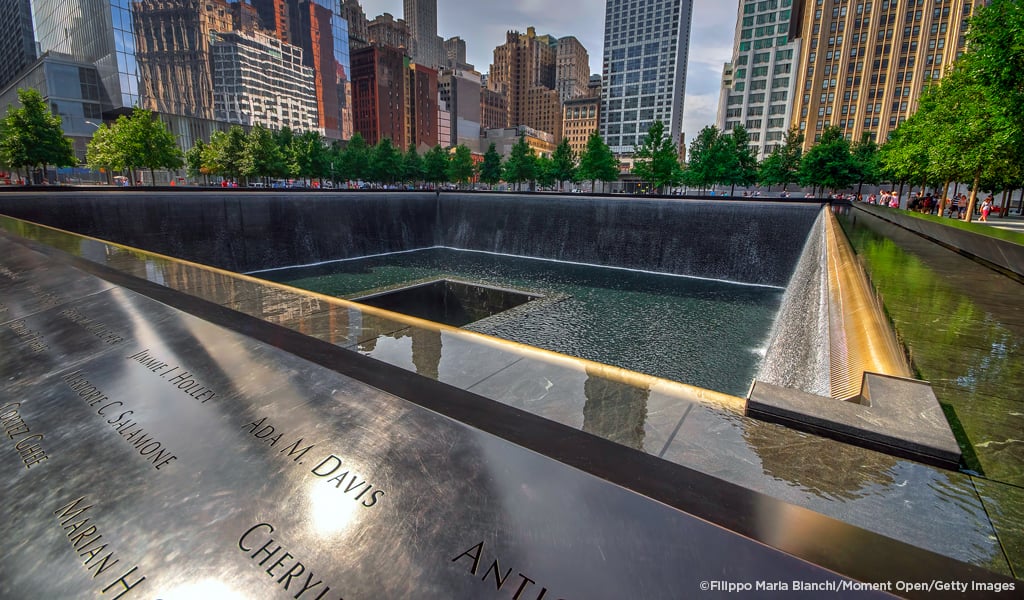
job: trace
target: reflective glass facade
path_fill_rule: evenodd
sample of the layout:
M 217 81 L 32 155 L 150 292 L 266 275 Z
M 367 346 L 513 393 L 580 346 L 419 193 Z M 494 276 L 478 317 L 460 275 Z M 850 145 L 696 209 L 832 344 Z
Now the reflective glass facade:
M 630 154 L 643 139 L 650 125 L 656 120 L 664 122 L 676 148 L 681 142 L 684 93 L 693 0 L 606 0 L 602 87 L 603 92 L 601 134 L 615 154 Z

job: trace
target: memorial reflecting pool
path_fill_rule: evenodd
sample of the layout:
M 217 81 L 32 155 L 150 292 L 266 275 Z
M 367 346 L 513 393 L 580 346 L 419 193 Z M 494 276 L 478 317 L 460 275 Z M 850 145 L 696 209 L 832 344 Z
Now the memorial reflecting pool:
M 391 254 L 307 267 L 258 272 L 259 277 L 347 299 L 443 278 L 519 290 L 542 297 L 467 325 L 467 329 L 550 350 L 735 395 L 745 395 L 758 368 L 784 290 L 775 287 L 746 285 L 729 282 L 440 248 Z

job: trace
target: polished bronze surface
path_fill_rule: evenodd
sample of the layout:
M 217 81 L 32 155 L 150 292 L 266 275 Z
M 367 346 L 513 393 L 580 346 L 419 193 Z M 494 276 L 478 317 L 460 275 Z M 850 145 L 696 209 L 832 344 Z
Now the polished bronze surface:
M 849 243 L 843 235 L 831 211 L 826 211 L 826 236 L 829 265 L 828 274 L 828 291 L 830 298 L 829 328 L 831 354 L 831 397 L 843 400 L 855 399 L 860 395 L 863 373 L 870 372 L 901 377 L 913 377 L 907 361 Z

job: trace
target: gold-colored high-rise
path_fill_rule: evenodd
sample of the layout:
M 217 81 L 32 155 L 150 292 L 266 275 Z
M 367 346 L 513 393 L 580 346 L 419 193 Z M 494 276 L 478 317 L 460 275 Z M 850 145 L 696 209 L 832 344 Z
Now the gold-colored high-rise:
M 858 141 L 865 132 L 880 143 L 901 123 L 915 111 L 923 88 L 946 73 L 965 48 L 966 23 L 976 7 L 985 3 L 981 0 L 806 0 L 793 5 L 802 14 L 794 15 L 790 37 L 802 39 L 792 123 L 805 134 L 805 148 L 811 148 L 828 125 L 839 126 L 849 140 Z M 756 3 L 744 0 L 742 5 Z

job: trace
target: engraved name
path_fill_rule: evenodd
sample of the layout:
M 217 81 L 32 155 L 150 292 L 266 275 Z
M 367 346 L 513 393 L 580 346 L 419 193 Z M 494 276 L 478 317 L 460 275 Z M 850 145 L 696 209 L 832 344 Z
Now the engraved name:
M 537 592 L 537 581 L 518 571 L 517 577 L 512 577 L 512 568 L 503 571 L 499 563 L 499 558 L 496 556 L 481 578 L 484 583 L 493 578 L 496 594 L 504 597 L 511 593 L 512 600 L 542 600 L 547 597 L 548 589 L 541 586 Z M 486 559 L 481 563 L 484 552 L 484 542 L 482 541 L 452 559 L 451 561 L 465 566 L 467 561 L 471 561 L 469 565 L 469 573 L 478 577 L 481 564 L 486 564 Z M 556 600 L 553 597 L 547 600 Z
M 57 518 L 75 552 L 84 559 L 82 564 L 94 579 L 105 573 L 120 562 L 113 549 L 107 550 L 109 544 L 105 542 L 101 543 L 103 536 L 98 527 L 92 523 L 92 517 L 85 514 L 94 506 L 84 501 L 86 497 L 82 496 L 56 509 L 53 513 Z M 111 580 L 113 573 L 102 581 L 111 581 L 102 589 L 101 595 L 114 590 L 118 593 L 111 598 L 118 599 L 130 593 L 145 580 L 145 576 L 135 574 L 139 567 L 135 565 L 115 579 Z
M 157 358 L 150 354 L 148 348 L 128 357 L 127 359 L 137 362 L 164 379 L 179 390 L 198 401 L 204 403 L 216 397 L 216 392 L 200 383 L 194 375 L 178 366 L 174 366 Z
M 261 567 L 266 566 L 264 572 L 272 578 L 277 585 L 281 585 L 295 599 L 307 598 L 311 600 L 322 600 L 330 590 L 330 586 L 324 585 L 324 580 L 318 579 L 314 582 L 314 572 L 292 554 L 286 550 L 269 535 L 276 530 L 270 523 L 258 523 L 245 531 L 238 540 L 238 548 Z M 339 595 L 338 600 L 344 600 Z
M 321 478 L 331 476 L 327 483 L 334 482 L 336 489 L 342 490 L 342 493 L 366 508 L 374 507 L 385 494 L 384 490 L 378 488 L 347 467 L 340 471 L 344 465 L 343 460 L 332 453 L 311 470 L 313 474 Z
M 17 320 L 9 323 L 8 326 L 15 334 L 28 344 L 34 353 L 39 353 L 48 349 L 48 345 L 44 342 L 41 334 L 27 327 L 24 320 Z
M 114 345 L 124 341 L 123 337 L 111 331 L 109 327 L 103 323 L 87 317 L 75 308 L 68 308 L 58 313 L 60 314 L 83 328 L 90 333 L 105 343 L 110 345 Z
M 8 438 L 13 441 L 17 437 L 22 437 L 14 445 L 16 450 L 19 454 L 23 463 L 27 469 L 48 459 L 48 455 L 41 445 L 44 435 L 37 432 L 33 433 L 19 413 L 20 402 L 6 404 L 0 408 L 0 424 Z
M 27 289 L 48 308 L 55 306 L 61 303 L 60 298 L 53 294 L 44 290 L 35 284 L 27 285 Z
M 275 427 L 269 423 L 266 416 L 245 425 L 243 428 L 248 430 L 253 436 L 272 447 L 276 446 L 284 436 L 284 433 L 277 431 Z M 301 437 L 289 444 L 285 441 L 279 451 L 280 454 L 285 454 L 284 458 L 292 458 L 293 461 L 303 465 L 302 458 L 315 444 L 311 444 L 300 448 L 304 438 Z
M 129 409 L 117 414 L 117 410 L 125 408 L 125 402 L 118 400 L 112 400 L 98 388 L 88 380 L 81 369 L 63 376 L 63 380 L 90 408 L 99 405 L 95 413 L 116 430 L 123 439 L 158 470 L 178 458 L 166 446 L 144 430 L 139 422 L 129 418 L 136 411 Z

